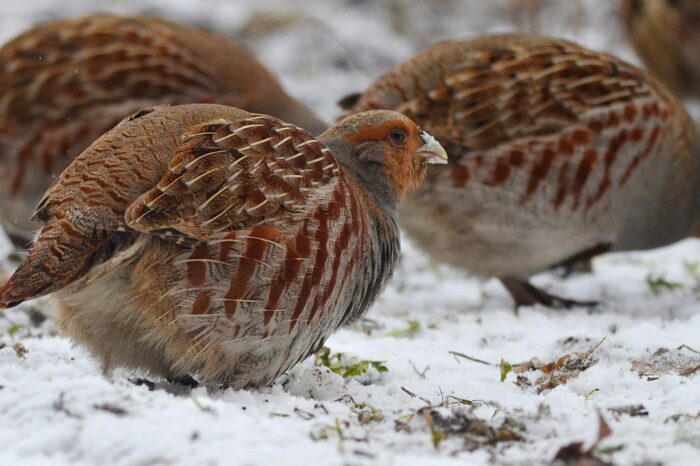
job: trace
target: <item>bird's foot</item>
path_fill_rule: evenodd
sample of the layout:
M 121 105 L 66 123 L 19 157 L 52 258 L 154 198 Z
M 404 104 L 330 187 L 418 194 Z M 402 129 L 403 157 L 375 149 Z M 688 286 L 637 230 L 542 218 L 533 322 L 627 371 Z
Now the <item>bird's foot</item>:
M 195 379 L 189 375 L 184 375 L 186 376 L 175 378 L 168 378 L 167 381 L 172 384 L 177 384 L 194 389 L 199 386 L 199 382 Z
M 514 301 L 516 309 L 522 306 L 530 306 L 536 304 L 541 304 L 545 306 L 557 309 L 569 309 L 573 307 L 596 307 L 599 303 L 595 301 L 579 301 L 560 297 L 546 292 L 536 287 L 527 281 L 519 278 L 511 277 L 504 277 L 501 281 L 510 294 Z
M 145 378 L 137 377 L 129 377 L 128 381 L 137 386 L 142 386 L 142 385 L 147 387 L 149 391 L 153 391 L 156 387 L 156 383 L 152 381 Z
M 146 386 L 149 391 L 162 390 L 177 395 L 181 395 L 189 393 L 193 389 L 199 387 L 199 382 L 187 374 L 185 377 L 170 378 L 166 378 L 165 381 L 155 381 L 140 377 L 131 377 L 127 380 L 135 385 L 140 386 Z

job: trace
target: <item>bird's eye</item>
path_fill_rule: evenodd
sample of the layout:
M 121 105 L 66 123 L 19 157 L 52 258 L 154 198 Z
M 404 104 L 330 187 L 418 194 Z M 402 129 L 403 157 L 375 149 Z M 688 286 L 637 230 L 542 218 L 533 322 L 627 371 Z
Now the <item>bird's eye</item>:
M 393 143 L 400 144 L 404 143 L 406 139 L 406 134 L 403 130 L 399 129 L 393 129 L 390 133 L 390 138 Z

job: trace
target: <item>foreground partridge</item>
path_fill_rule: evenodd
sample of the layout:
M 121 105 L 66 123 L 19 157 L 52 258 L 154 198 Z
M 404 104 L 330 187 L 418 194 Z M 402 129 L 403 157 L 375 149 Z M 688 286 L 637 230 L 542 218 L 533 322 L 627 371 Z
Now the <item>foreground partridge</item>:
M 326 127 L 310 110 L 287 95 L 273 75 L 246 49 L 224 36 L 161 20 L 141 17 L 123 17 L 100 15 L 49 23 L 28 31 L 0 48 L 0 220 L 18 244 L 27 243 L 39 225 L 28 220 L 44 192 L 67 165 L 91 143 L 125 117 L 141 108 L 161 103 L 179 103 L 210 102 L 240 107 L 250 111 L 275 115 L 317 134 Z
M 700 97 L 700 2 L 695 0 L 622 0 L 622 15 L 629 34 L 630 40 L 647 67 L 673 91 L 682 96 Z
M 700 159 L 697 129 L 679 102 L 657 81 L 638 68 L 612 57 L 560 40 L 525 35 L 511 34 L 439 43 L 376 80 L 363 94 L 346 97 L 340 104 L 354 111 L 383 108 L 401 111 L 434 135 L 450 154 L 450 165 L 431 169 L 421 189 L 401 206 L 400 222 L 413 239 L 436 258 L 480 276 L 501 278 L 518 305 L 538 302 L 556 307 L 576 304 L 533 287 L 526 279 L 531 274 L 607 251 L 647 249 L 665 245 L 688 236 L 697 230 L 700 213 Z
M 269 384 L 280 374 L 321 347 L 326 338 L 341 325 L 362 316 L 389 278 L 399 255 L 399 236 L 395 217 L 398 200 L 421 183 L 429 162 L 445 162 L 446 155 L 441 146 L 406 117 L 392 111 L 373 111 L 348 117 L 315 139 L 306 131 L 272 117 L 217 105 L 197 104 L 143 110 L 128 118 L 89 147 L 64 171 L 42 200 L 35 215 L 44 224 L 27 257 L 0 293 L 0 307 L 12 307 L 27 299 L 53 292 L 59 307 L 58 325 L 71 337 L 101 359 L 106 372 L 119 365 L 178 380 L 192 375 L 205 383 L 224 383 L 237 388 Z

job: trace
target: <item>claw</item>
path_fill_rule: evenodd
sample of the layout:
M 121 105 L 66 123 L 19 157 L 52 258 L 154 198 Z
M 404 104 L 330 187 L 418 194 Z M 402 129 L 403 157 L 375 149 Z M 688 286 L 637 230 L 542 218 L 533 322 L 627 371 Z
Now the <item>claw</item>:
M 527 281 L 519 278 L 511 277 L 503 277 L 501 281 L 510 294 L 514 301 L 516 309 L 522 306 L 531 306 L 535 304 L 541 304 L 548 307 L 556 309 L 569 309 L 575 307 L 583 307 L 592 308 L 598 306 L 598 301 L 580 301 L 564 298 L 550 294 L 536 287 Z

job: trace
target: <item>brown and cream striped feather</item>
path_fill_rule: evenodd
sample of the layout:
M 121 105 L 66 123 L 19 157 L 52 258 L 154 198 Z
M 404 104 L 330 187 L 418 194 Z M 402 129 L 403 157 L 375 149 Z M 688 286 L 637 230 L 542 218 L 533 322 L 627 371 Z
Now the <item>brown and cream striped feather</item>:
M 420 124 L 443 144 L 450 155 L 451 165 L 432 169 L 425 185 L 404 204 L 400 221 L 411 236 L 436 257 L 483 276 L 523 276 L 551 267 L 573 256 L 604 244 L 616 250 L 652 248 L 686 237 L 697 228 L 700 211 L 700 164 L 697 129 L 683 107 L 660 83 L 641 70 L 614 57 L 561 40 L 518 34 L 508 34 L 439 43 L 380 77 L 364 93 L 344 99 L 343 105 L 351 111 L 384 108 L 400 111 Z
M 145 107 L 163 103 L 174 104 L 201 102 L 214 102 L 279 116 L 318 134 L 326 127 L 311 111 L 288 96 L 273 75 L 246 49 L 226 37 L 187 26 L 152 18 L 98 15 L 49 23 L 26 32 L 0 48 L 0 188 L 3 194 L 0 204 L 0 215 L 5 225 L 20 238 L 30 237 L 35 224 L 29 223 L 29 217 L 41 195 L 71 160 L 102 134 L 127 115 Z

